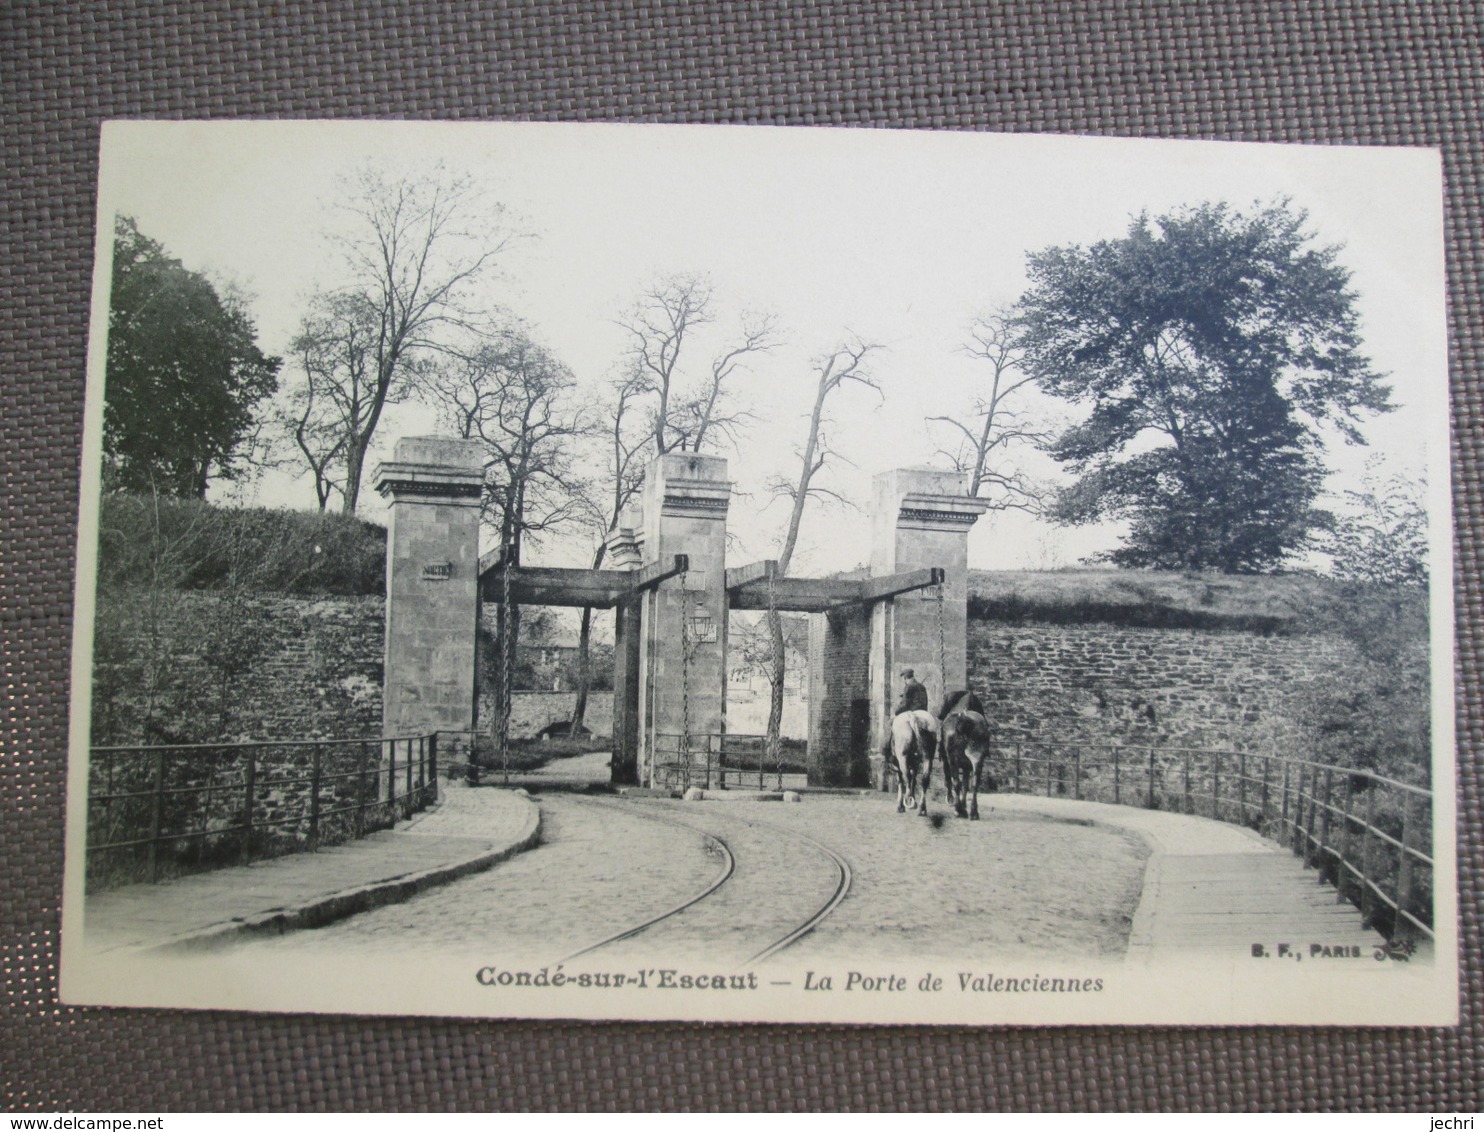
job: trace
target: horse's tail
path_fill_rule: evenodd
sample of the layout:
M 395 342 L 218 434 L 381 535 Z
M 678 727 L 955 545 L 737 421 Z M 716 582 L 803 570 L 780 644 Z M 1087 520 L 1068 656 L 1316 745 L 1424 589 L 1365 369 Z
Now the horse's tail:
M 908 717 L 915 745 L 920 757 L 930 760 L 936 755 L 937 734 L 932 728 L 923 726 L 922 721 L 917 718 L 917 713 L 909 713 Z

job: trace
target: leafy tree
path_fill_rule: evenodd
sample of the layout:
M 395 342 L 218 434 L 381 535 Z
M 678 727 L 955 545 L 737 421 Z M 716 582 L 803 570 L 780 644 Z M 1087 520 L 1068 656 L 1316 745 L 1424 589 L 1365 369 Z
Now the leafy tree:
M 133 219 L 120 215 L 115 222 L 103 444 L 108 487 L 121 490 L 203 498 L 211 479 L 235 479 L 240 471 L 240 448 L 253 431 L 255 406 L 276 389 L 280 359 L 264 355 L 256 344 L 254 323 L 233 297 L 223 297 L 202 274 L 188 270 L 159 244 L 141 233 Z
M 1090 408 L 1086 418 L 1053 441 L 1051 453 L 1080 477 L 1054 501 L 1053 515 L 1068 523 L 1127 518 L 1132 526 L 1125 544 L 1105 557 L 1123 566 L 1251 572 L 1271 571 L 1311 544 L 1332 518 L 1315 504 L 1324 478 L 1322 426 L 1332 427 L 1348 443 L 1364 443 L 1358 426 L 1366 416 L 1391 409 L 1388 387 L 1363 354 L 1349 272 L 1338 263 L 1339 247 L 1315 246 L 1303 213 L 1282 202 L 1247 213 L 1210 203 L 1158 217 L 1137 216 L 1125 237 L 1082 247 L 1051 248 L 1029 256 L 1030 288 L 1022 300 L 1021 331 L 1026 365 L 1047 392 Z
M 1382 479 L 1373 461 L 1360 489 L 1344 492 L 1349 509 L 1337 517 L 1324 549 L 1332 558 L 1334 576 L 1346 581 L 1376 584 L 1422 586 L 1428 582 L 1428 521 L 1423 482 L 1403 475 Z

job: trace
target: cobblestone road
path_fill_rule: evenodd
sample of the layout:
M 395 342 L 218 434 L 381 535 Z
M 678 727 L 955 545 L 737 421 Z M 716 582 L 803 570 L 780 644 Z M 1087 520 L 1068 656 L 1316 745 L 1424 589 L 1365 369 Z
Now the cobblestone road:
M 667 911 L 712 886 L 726 862 L 705 833 L 725 841 L 737 862 L 732 878 L 700 903 L 636 936 L 594 953 L 613 960 L 702 958 L 740 964 L 813 915 L 837 889 L 840 873 L 834 862 L 806 839 L 825 843 L 848 861 L 854 877 L 848 897 L 818 928 L 779 956 L 790 963 L 835 959 L 1057 955 L 1115 958 L 1123 953 L 1148 851 L 1131 835 L 1031 814 L 989 811 L 976 823 L 898 815 L 886 796 L 810 796 L 798 804 L 747 801 L 690 803 L 642 797 L 596 799 L 552 792 L 538 797 L 543 813 L 543 844 L 509 862 L 401 904 L 368 912 L 331 927 L 243 946 L 293 949 L 460 948 L 551 963 Z

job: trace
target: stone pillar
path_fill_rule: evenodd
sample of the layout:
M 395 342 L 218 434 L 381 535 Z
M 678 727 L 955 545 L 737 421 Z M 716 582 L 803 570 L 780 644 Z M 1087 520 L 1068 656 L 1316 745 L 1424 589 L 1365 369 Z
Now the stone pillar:
M 640 674 L 642 667 L 642 597 L 621 599 L 615 607 L 611 779 L 614 785 L 639 785 Z M 642 528 L 642 517 L 632 513 L 625 515 L 619 526 L 610 532 L 607 541 L 609 565 L 613 569 L 636 570 L 642 565 L 642 543 L 637 531 Z
M 918 681 L 926 686 L 933 711 L 937 711 L 945 692 L 966 686 L 967 534 L 988 505 L 966 495 L 967 481 L 963 474 L 929 469 L 897 469 L 876 475 L 873 486 L 871 574 L 877 576 L 939 566 L 946 571 L 941 610 L 941 661 L 938 587 L 928 587 L 878 603 L 872 614 L 870 663 L 871 741 L 873 769 L 889 730 L 890 712 L 900 694 L 902 669 L 913 668 Z
M 807 759 L 808 785 L 834 787 L 866 786 L 870 781 L 869 752 L 869 669 L 871 618 L 869 608 L 854 606 L 811 616 L 809 642 L 809 719 Z
M 384 669 L 383 736 L 425 735 L 438 730 L 468 732 L 473 730 L 476 694 L 474 673 L 478 611 L 478 534 L 483 474 L 481 445 L 477 441 L 411 436 L 397 441 L 392 460 L 379 464 L 374 473 L 375 490 L 391 502 L 387 558 Z
M 703 752 L 706 737 L 724 732 L 727 600 L 725 585 L 726 520 L 731 490 L 725 459 L 678 452 L 656 458 L 648 467 L 641 496 L 642 532 L 635 532 L 646 564 L 671 561 L 676 553 L 690 556 L 687 574 L 669 579 L 643 597 L 640 631 L 638 739 L 641 783 L 654 786 L 656 753 L 661 761 L 672 758 L 677 736 L 689 730 L 692 752 Z

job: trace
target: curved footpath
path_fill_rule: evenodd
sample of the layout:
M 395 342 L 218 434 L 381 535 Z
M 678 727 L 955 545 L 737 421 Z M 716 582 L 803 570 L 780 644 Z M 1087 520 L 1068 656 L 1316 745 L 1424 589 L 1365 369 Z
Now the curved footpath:
M 1280 943 L 1300 947 L 1358 947 L 1365 956 L 1386 942 L 1379 932 L 1363 927 L 1360 912 L 1350 903 L 1337 901 L 1335 887 L 1319 883 L 1317 871 L 1306 868 L 1297 856 L 1251 830 L 1212 819 L 1118 805 L 1033 796 L 996 794 L 980 798 L 997 809 L 1039 813 L 1062 820 L 1088 822 L 1130 831 L 1144 839 L 1151 849 L 1142 894 L 1131 926 L 1127 962 L 1160 963 L 1202 952 L 1230 954 L 1257 944 L 1272 949 Z
M 87 949 L 101 951 L 207 947 L 231 942 L 246 935 L 278 933 L 317 926 L 385 904 L 405 900 L 426 889 L 490 867 L 537 843 L 540 832 L 540 809 L 522 792 L 470 789 L 461 784 L 444 782 L 439 803 L 393 830 L 375 833 L 357 841 L 238 867 L 220 869 L 154 885 L 140 884 L 89 895 L 86 901 L 84 931 Z

